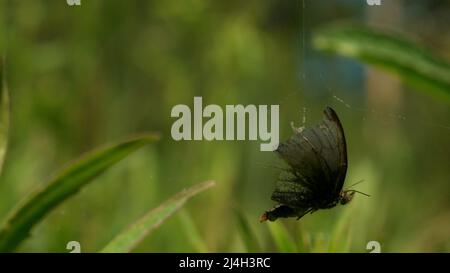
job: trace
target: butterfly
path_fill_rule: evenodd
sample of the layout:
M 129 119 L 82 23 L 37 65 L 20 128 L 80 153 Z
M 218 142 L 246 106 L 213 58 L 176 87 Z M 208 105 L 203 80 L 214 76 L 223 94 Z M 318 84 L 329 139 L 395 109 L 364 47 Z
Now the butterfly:
M 308 213 L 312 213 L 320 209 L 328 209 L 340 204 L 344 205 L 350 202 L 356 192 L 367 195 L 355 190 L 343 190 L 348 164 L 346 142 L 342 125 L 335 111 L 327 106 L 324 111 L 324 118 L 320 123 L 310 128 L 298 128 L 292 137 L 278 146 L 276 153 L 287 163 L 288 167 L 277 182 L 271 199 L 279 204 L 263 213 L 260 219 L 261 223 L 267 220 L 274 221 L 278 218 L 297 217 L 297 220 Z

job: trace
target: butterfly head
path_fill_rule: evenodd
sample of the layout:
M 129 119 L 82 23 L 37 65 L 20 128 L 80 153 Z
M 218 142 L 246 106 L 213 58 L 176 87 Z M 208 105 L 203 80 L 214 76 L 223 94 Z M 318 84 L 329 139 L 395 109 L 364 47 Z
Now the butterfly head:
M 370 197 L 371 196 L 367 194 L 356 190 L 343 190 L 339 195 L 339 203 L 343 205 L 344 205 L 350 202 L 353 198 L 355 193 L 358 193 L 368 197 Z
M 348 203 L 353 199 L 355 192 L 356 191 L 351 190 L 347 190 L 345 191 L 341 191 L 339 200 L 340 204 L 344 205 Z

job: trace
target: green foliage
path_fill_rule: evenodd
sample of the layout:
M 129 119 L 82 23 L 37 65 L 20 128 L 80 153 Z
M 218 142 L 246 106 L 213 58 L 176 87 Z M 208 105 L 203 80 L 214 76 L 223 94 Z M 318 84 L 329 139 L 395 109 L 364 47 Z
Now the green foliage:
M 257 237 L 248 220 L 243 212 L 237 209 L 235 211 L 235 215 L 237 219 L 237 222 L 241 237 L 244 244 L 248 252 L 261 252 L 262 250 L 261 246 Z
M 115 253 L 122 252 L 129 252 L 153 230 L 159 226 L 168 218 L 182 207 L 190 198 L 211 187 L 215 184 L 213 181 L 208 181 L 203 183 L 195 185 L 188 189 L 182 191 L 163 203 L 158 207 L 150 211 L 140 219 L 120 233 L 109 243 L 105 247 L 101 252 Z
M 348 26 L 344 25 L 325 28 L 318 31 L 314 34 L 313 42 L 316 48 L 353 58 L 378 66 L 396 74 L 406 82 L 415 86 L 427 93 L 436 95 L 450 102 L 450 64 L 441 58 L 435 56 L 430 52 L 420 47 L 411 41 L 403 38 L 398 34 L 381 32 L 371 28 Z
M 49 212 L 68 198 L 77 193 L 80 189 L 106 170 L 110 167 L 141 147 L 158 139 L 158 135 L 147 135 L 134 138 L 88 154 L 82 158 L 77 160 L 64 169 L 47 184 L 33 193 L 25 200 L 21 204 L 11 215 L 3 225 L 0 230 L 0 252 L 6 252 L 14 250 L 29 234 L 32 227 L 36 224 Z
M 179 214 L 181 223 L 181 227 L 184 232 L 185 236 L 189 242 L 196 252 L 203 253 L 209 252 L 208 251 L 208 247 L 203 237 L 200 233 L 190 213 L 186 212 L 188 211 L 184 209 L 179 212 Z
M 276 221 L 267 223 L 270 233 L 279 252 L 292 253 L 299 252 L 298 248 L 293 237 L 290 234 L 286 228 L 285 228 L 280 220 Z
M 327 252 L 337 252 L 341 253 L 350 251 L 350 246 L 352 235 L 350 231 L 351 225 L 351 214 L 354 210 L 354 204 L 351 204 L 345 208 L 345 212 L 344 210 L 336 222 L 334 227 L 330 235 L 330 240 Z
M 10 111 L 9 106 L 9 95 L 7 87 L 4 67 L 4 63 L 2 61 L 0 64 L 0 175 L 2 170 L 7 147 L 9 131 L 9 119 L 10 119 L 9 115 Z

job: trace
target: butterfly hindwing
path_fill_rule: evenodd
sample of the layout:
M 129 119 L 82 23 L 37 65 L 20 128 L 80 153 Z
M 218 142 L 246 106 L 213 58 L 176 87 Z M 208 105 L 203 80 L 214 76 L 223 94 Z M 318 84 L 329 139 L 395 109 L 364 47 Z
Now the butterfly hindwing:
M 278 181 L 275 188 L 274 192 L 272 194 L 271 199 L 281 204 L 288 205 L 292 207 L 300 207 L 304 206 L 305 196 L 307 189 L 303 187 L 298 183 L 285 181 Z

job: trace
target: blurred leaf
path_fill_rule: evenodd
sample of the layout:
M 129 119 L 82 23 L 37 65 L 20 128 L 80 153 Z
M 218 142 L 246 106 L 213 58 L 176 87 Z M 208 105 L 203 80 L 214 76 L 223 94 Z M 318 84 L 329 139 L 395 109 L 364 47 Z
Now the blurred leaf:
M 295 234 L 299 234 L 297 236 L 297 243 L 299 252 L 306 253 L 310 252 L 311 250 L 311 234 L 305 229 L 301 223 L 300 222 L 297 226 L 296 224 L 296 229 Z
M 235 212 L 237 217 L 238 223 L 238 227 L 245 246 L 248 252 L 261 252 L 261 247 L 257 238 L 250 225 L 248 220 L 242 212 L 238 209 L 236 209 Z
M 181 223 L 182 221 L 181 227 L 185 232 L 188 240 L 197 252 L 204 253 L 208 252 L 208 249 L 206 244 L 200 234 L 191 216 L 186 210 L 183 210 L 179 212 Z
M 0 64 L 0 82 L 1 80 L 0 87 L 0 174 L 2 170 L 8 142 L 9 126 L 9 96 L 7 87 L 5 74 L 4 67 L 4 60 Z
M 301 235 L 303 240 L 302 241 L 304 247 L 304 251 L 303 249 L 300 249 L 301 252 L 305 252 L 308 253 L 312 252 L 313 247 L 312 236 L 311 232 L 303 232 Z M 300 246 L 302 246 L 301 244 Z
M 193 186 L 190 188 L 182 191 L 163 203 L 158 207 L 150 211 L 136 222 L 124 230 L 118 235 L 101 250 L 101 252 L 113 253 L 124 252 L 129 252 L 150 233 L 149 232 L 156 228 L 184 205 L 187 200 L 199 193 L 213 186 L 216 182 L 212 181 L 208 181 Z
M 279 252 L 290 253 L 294 253 L 299 252 L 294 240 L 290 235 L 284 226 L 279 222 L 271 222 L 267 224 L 267 225 L 274 241 L 276 246 L 277 246 Z
M 311 253 L 324 253 L 328 252 L 329 244 L 329 238 L 328 234 L 322 233 L 324 232 L 320 232 L 313 235 L 313 242 L 311 250 Z
M 91 153 L 69 165 L 44 187 L 36 191 L 23 202 L 14 212 L 3 225 L 0 230 L 0 252 L 9 252 L 13 250 L 28 236 L 31 229 L 36 224 L 50 211 L 69 197 L 73 195 L 94 178 L 102 173 L 110 167 L 141 147 L 158 139 L 157 135 L 145 135 Z
M 349 208 L 345 208 L 345 210 L 340 216 L 332 231 L 330 240 L 328 248 L 328 252 L 332 252 L 333 253 L 338 252 L 340 253 L 345 252 L 349 252 L 352 233 L 349 231 L 351 226 L 350 221 L 351 211 L 353 211 L 354 205 Z
M 412 42 L 402 38 L 395 34 L 379 32 L 375 30 L 368 28 L 349 26 L 339 26 L 319 30 L 315 35 L 313 39 L 314 46 L 320 49 L 349 57 L 355 58 L 361 61 L 378 66 L 396 74 L 406 82 L 430 94 L 434 94 L 443 98 L 450 102 L 450 64 L 444 60 L 421 48 Z

